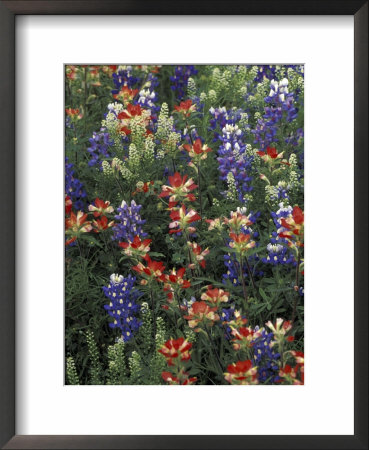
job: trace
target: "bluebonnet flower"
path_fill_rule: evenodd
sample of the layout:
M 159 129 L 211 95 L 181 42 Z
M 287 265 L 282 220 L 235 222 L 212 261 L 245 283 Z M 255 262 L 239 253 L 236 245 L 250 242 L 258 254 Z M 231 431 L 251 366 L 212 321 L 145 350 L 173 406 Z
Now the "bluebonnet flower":
M 86 150 L 90 153 L 91 160 L 87 163 L 90 167 L 94 166 L 99 163 L 101 168 L 102 161 L 112 157 L 114 155 L 110 153 L 110 147 L 114 146 L 114 141 L 110 137 L 103 127 L 99 132 L 93 132 L 92 138 L 88 138 L 91 146 Z
M 140 308 L 136 301 L 141 294 L 139 291 L 134 288 L 134 285 L 136 278 L 129 275 L 126 279 L 122 275 L 112 274 L 108 286 L 103 286 L 103 291 L 105 295 L 110 301 L 108 305 L 104 305 L 105 309 L 114 320 L 108 325 L 112 328 L 119 328 L 122 334 L 122 338 L 125 342 L 129 341 L 142 324 L 135 316 L 140 309 Z
M 275 78 L 276 76 L 276 72 L 277 68 L 276 66 L 268 65 L 260 65 L 259 67 L 258 65 L 258 70 L 257 74 L 254 79 L 254 81 L 259 82 L 263 81 L 264 78 L 270 79 L 270 80 Z
M 133 76 L 132 71 L 133 70 L 131 66 L 126 66 L 126 68 L 119 68 L 119 70 L 115 73 L 113 73 L 112 78 L 116 89 L 112 90 L 112 94 L 118 94 L 121 88 L 121 87 L 126 86 L 129 88 L 133 88 L 139 81 L 140 83 L 140 78 Z
M 241 285 L 240 276 L 240 266 L 234 254 L 227 253 L 223 257 L 224 263 L 228 271 L 222 275 L 222 280 L 224 284 L 229 280 L 235 287 Z M 264 272 L 260 270 L 255 271 L 254 267 L 259 259 L 258 255 L 254 254 L 249 257 L 248 260 L 250 267 L 250 269 L 254 277 L 257 276 L 263 276 Z M 249 274 L 248 275 L 248 270 L 246 265 L 243 266 L 243 272 L 244 278 L 248 278 Z M 258 243 L 255 244 L 258 246 Z
M 272 332 L 268 333 L 265 329 L 260 329 L 261 335 L 252 342 L 254 357 L 254 362 L 257 367 L 259 380 L 261 382 L 276 383 L 279 379 L 279 371 L 278 360 L 280 359 L 280 355 L 273 347 L 274 336 Z M 259 331 L 259 327 L 256 327 L 254 332 Z
M 249 184 L 253 177 L 249 176 L 253 160 L 253 156 L 246 153 L 246 146 L 243 142 L 243 131 L 234 123 L 232 124 L 228 123 L 222 130 L 222 135 L 220 139 L 222 143 L 218 150 L 218 158 L 220 177 L 221 180 L 228 183 L 232 182 L 232 186 L 235 190 L 237 197 L 241 202 L 245 202 L 245 195 L 252 190 L 252 186 Z
M 174 76 L 170 77 L 171 84 L 171 88 L 175 93 L 178 100 L 181 100 L 186 94 L 185 90 L 186 90 L 188 80 L 192 75 L 196 75 L 198 72 L 193 65 L 181 65 L 175 67 L 175 71 Z
M 140 240 L 148 234 L 143 231 L 142 226 L 147 221 L 141 219 L 139 212 L 143 205 L 137 205 L 133 199 L 130 207 L 123 199 L 121 206 L 117 208 L 118 215 L 115 216 L 116 223 L 113 229 L 114 233 L 111 240 L 124 241 L 134 241 L 135 236 L 139 236 Z
M 276 232 L 272 232 L 272 236 L 267 246 L 268 256 L 261 259 L 265 263 L 269 263 L 275 265 L 282 264 L 282 265 L 286 264 L 290 264 L 294 262 L 294 258 L 293 256 L 286 246 L 288 242 L 284 239 L 279 237 Z
M 255 128 L 251 131 L 254 135 L 254 144 L 258 144 L 259 148 L 263 150 L 274 142 L 278 142 L 277 132 L 280 127 L 280 122 L 284 120 L 289 123 L 296 119 L 298 114 L 298 111 L 295 104 L 294 94 L 288 91 L 288 80 L 285 78 L 279 82 L 273 79 L 270 84 L 270 92 L 268 96 L 264 98 L 265 103 L 267 104 L 264 109 L 264 114 L 263 119 L 259 118 Z
M 222 277 L 223 284 L 229 280 L 234 286 L 238 286 L 241 284 L 240 279 L 240 265 L 236 257 L 235 253 L 228 253 L 223 256 L 225 265 L 227 268 L 227 272 Z M 236 233 L 249 235 L 253 238 L 257 238 L 260 234 L 254 231 L 248 224 L 242 224 Z M 263 276 L 263 271 L 254 271 L 254 267 L 259 259 L 258 255 L 254 254 L 247 259 L 253 276 Z M 244 216 L 246 215 L 246 207 L 238 207 L 235 213 L 231 212 L 231 218 L 228 223 L 235 220 L 236 216 L 240 217 L 240 214 Z M 260 211 L 255 213 L 250 212 L 247 217 L 251 224 L 254 224 L 260 215 Z M 243 274 L 246 279 L 249 275 L 247 265 L 243 265 Z M 230 247 L 230 238 L 225 241 L 227 247 Z M 255 247 L 259 246 L 259 242 L 255 242 Z
M 235 305 L 233 304 L 228 308 L 222 308 L 220 316 L 221 322 L 218 326 L 225 326 L 225 336 L 228 340 L 231 339 L 232 335 L 232 330 L 228 323 L 233 321 L 236 320 L 235 311 Z
M 224 263 L 227 269 L 226 273 L 222 275 L 223 282 L 224 284 L 228 280 L 235 286 L 236 286 L 240 285 L 239 276 L 240 276 L 239 269 L 239 264 L 236 259 L 236 257 L 232 254 L 228 253 L 223 256 L 224 262 Z M 244 276 L 248 276 L 247 275 L 244 269 Z
M 76 210 L 84 210 L 84 200 L 86 197 L 86 193 L 83 185 L 81 181 L 74 176 L 73 164 L 69 162 L 68 156 L 65 159 L 65 194 L 71 198 L 73 205 Z
M 151 73 L 149 73 L 144 83 L 144 87 L 139 91 L 138 96 L 134 99 L 133 104 L 137 104 L 146 109 L 150 109 L 151 113 L 151 119 L 154 124 L 157 120 L 157 114 L 160 110 L 160 106 L 154 103 L 158 101 L 158 95 L 154 89 L 159 85 L 158 78 Z
M 296 262 L 294 257 L 292 253 L 288 247 L 288 241 L 284 238 L 278 236 L 278 231 L 281 227 L 280 219 L 288 217 L 292 212 L 292 206 L 284 206 L 283 202 L 279 204 L 279 210 L 276 212 L 270 212 L 277 230 L 272 232 L 270 242 L 267 246 L 268 256 L 261 259 L 265 263 L 269 263 L 275 265 L 281 264 L 283 265 L 288 264 L 292 264 L 296 267 Z

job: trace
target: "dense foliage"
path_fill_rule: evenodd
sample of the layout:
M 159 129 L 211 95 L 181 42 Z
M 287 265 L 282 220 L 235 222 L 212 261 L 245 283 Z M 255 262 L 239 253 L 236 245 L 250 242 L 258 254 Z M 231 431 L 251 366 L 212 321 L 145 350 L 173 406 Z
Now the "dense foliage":
M 66 383 L 75 384 L 304 384 L 303 331 L 304 293 L 303 282 L 304 248 L 303 177 L 304 75 L 302 66 L 66 66 L 65 211 L 66 216 L 65 305 Z

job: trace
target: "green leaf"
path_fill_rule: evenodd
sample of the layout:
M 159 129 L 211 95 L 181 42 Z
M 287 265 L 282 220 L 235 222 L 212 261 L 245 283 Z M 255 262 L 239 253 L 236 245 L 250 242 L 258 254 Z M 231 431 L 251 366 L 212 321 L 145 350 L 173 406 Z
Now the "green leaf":
M 150 256 L 158 257 L 162 257 L 164 258 L 167 257 L 163 254 L 158 252 L 149 252 Z

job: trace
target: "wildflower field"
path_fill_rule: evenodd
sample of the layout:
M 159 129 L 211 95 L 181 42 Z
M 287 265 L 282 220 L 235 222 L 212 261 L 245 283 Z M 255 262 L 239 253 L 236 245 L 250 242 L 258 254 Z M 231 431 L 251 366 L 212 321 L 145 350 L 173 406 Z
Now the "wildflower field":
M 69 66 L 65 70 L 65 361 L 67 384 L 219 385 L 292 384 L 304 384 L 304 68 L 299 65 L 239 65 L 227 66 L 193 65 L 135 66 L 119 65 Z

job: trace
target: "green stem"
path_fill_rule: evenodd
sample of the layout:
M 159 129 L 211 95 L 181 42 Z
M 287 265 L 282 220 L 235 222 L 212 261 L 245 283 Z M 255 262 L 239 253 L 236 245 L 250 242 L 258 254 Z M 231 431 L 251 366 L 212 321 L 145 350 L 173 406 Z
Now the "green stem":
M 200 210 L 201 224 L 202 222 L 202 214 L 203 210 L 202 205 L 202 200 L 201 183 L 200 166 L 200 164 L 197 165 L 198 175 L 198 182 L 199 194 Z
M 291 321 L 293 325 L 296 317 L 297 308 L 297 304 L 299 293 L 298 294 L 299 278 L 299 273 L 300 257 L 300 253 L 298 249 L 298 254 L 296 270 L 296 276 L 295 285 L 297 288 L 296 293 L 294 299 L 292 316 Z
M 220 372 L 223 377 L 223 375 L 224 371 L 217 351 L 213 340 L 211 334 L 208 329 L 208 328 L 205 324 L 204 328 L 209 339 L 212 351 L 216 359 L 219 366 Z
M 243 271 L 243 265 L 242 256 L 240 256 L 240 269 L 241 277 L 243 292 L 246 304 L 247 306 L 248 304 L 248 298 L 246 286 Z
M 155 343 L 156 331 L 156 313 L 154 299 L 153 295 L 152 286 L 150 289 L 150 294 L 152 310 L 153 329 L 153 337 Z
M 256 294 L 256 287 L 252 272 L 246 255 L 245 256 L 245 260 L 249 276 L 250 276 L 250 278 L 253 288 L 255 291 Z

